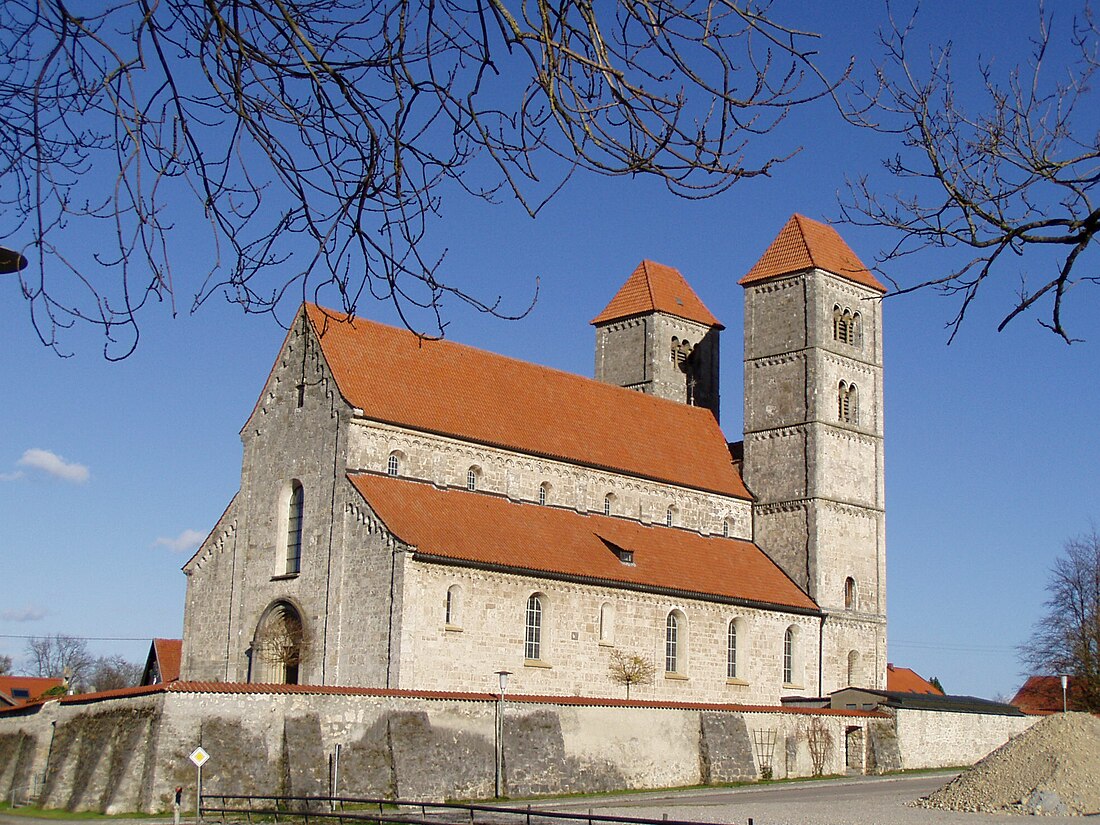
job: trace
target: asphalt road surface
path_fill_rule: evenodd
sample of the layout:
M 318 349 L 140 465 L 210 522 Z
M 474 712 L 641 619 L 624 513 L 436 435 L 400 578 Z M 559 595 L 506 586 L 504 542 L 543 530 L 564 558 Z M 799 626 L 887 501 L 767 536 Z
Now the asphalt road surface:
M 907 804 L 929 793 L 949 781 L 954 774 L 941 774 L 898 777 L 864 777 L 725 789 L 697 789 L 681 791 L 659 791 L 627 795 L 532 801 L 532 807 L 647 818 L 745 825 L 751 820 L 754 825 L 982 825 L 987 822 L 1007 825 L 1026 825 L 1035 819 L 1018 815 L 960 813 L 912 807 Z M 1043 816 L 1036 825 L 1096 822 L 1100 817 Z M 43 825 L 47 821 L 0 813 L 0 825 Z M 101 820 L 112 825 L 169 825 L 172 819 L 150 819 L 140 820 Z M 194 823 L 193 816 L 183 822 Z
M 659 819 L 666 815 L 668 819 L 744 825 L 751 819 L 754 825 L 941 825 L 977 825 L 994 822 L 1028 825 L 1034 818 L 1008 814 L 961 813 L 912 807 L 907 804 L 946 784 L 955 774 L 924 774 L 910 777 L 870 777 L 724 789 L 709 789 L 672 792 L 656 792 L 632 796 L 579 800 L 552 806 L 573 811 L 591 809 L 596 813 Z M 1082 825 L 1082 817 L 1043 816 L 1042 825 L 1073 822 Z M 1085 821 L 1097 821 L 1091 816 Z

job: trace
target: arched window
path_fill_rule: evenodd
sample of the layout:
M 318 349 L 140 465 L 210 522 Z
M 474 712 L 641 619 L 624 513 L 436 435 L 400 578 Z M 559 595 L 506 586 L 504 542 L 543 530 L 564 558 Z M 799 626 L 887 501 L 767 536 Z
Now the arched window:
M 612 643 L 614 638 L 614 613 L 611 603 L 605 602 L 600 606 L 599 619 L 599 640 L 601 643 L 608 644 Z
M 302 486 L 298 481 L 292 483 L 287 512 L 287 531 L 285 569 L 285 574 L 297 574 L 301 570 L 304 500 L 304 492 Z
M 665 653 L 666 657 L 665 668 L 666 673 L 677 673 L 679 664 L 679 637 L 680 625 L 675 611 L 669 613 L 666 619 L 666 628 Z
M 277 601 L 266 610 L 258 624 L 251 648 L 252 662 L 251 678 L 253 682 L 283 684 L 298 684 L 305 646 L 305 637 L 303 625 L 300 615 L 294 606 L 284 601 Z
M 605 516 L 608 516 L 612 514 L 613 506 L 614 495 L 609 493 L 605 496 L 604 501 L 604 506 L 603 511 Z
M 394 452 L 389 455 L 387 463 L 387 475 L 397 477 L 400 472 L 400 462 L 398 452 Z
M 449 587 L 446 593 L 445 614 L 445 624 L 449 627 L 459 627 L 461 624 L 462 590 L 460 586 L 456 584 Z
M 838 420 L 847 423 L 858 423 L 858 392 L 855 384 L 848 384 L 841 380 L 838 385 Z
M 787 628 L 784 635 L 783 648 L 782 673 L 784 684 L 793 684 L 794 680 L 795 662 L 795 630 L 793 626 Z
M 475 491 L 478 486 L 478 481 L 480 473 L 479 469 L 475 466 L 471 466 L 467 472 L 466 486 L 468 491 Z
M 738 678 L 738 674 L 737 651 L 738 643 L 737 620 L 730 620 L 728 625 L 727 638 L 727 679 L 734 679 Z
M 722 533 L 723 537 L 728 538 L 732 535 L 732 518 L 724 518 L 722 524 Z
M 857 347 L 862 347 L 862 320 L 861 315 L 858 311 L 853 313 L 852 318 L 851 339 L 849 343 Z
M 853 345 L 857 345 L 857 335 L 858 313 L 854 314 L 848 307 L 843 309 L 838 305 L 834 305 L 833 314 L 833 325 L 834 339 L 842 343 Z
M 847 659 L 847 682 L 848 686 L 853 686 L 857 685 L 860 677 L 860 655 L 858 651 L 853 650 L 849 652 Z
M 527 660 L 541 660 L 542 644 L 542 634 L 543 604 L 541 594 L 531 594 L 527 602 L 525 618 L 525 644 L 524 655 Z
M 675 508 L 671 506 L 666 510 L 665 521 L 666 527 L 670 527 L 674 526 L 675 518 Z
M 857 605 L 857 592 L 856 583 L 853 577 L 849 577 L 845 580 L 844 587 L 844 608 L 850 610 L 856 609 Z
M 550 486 L 548 482 L 545 482 L 540 485 L 538 493 L 538 501 L 539 505 L 546 505 L 549 499 Z

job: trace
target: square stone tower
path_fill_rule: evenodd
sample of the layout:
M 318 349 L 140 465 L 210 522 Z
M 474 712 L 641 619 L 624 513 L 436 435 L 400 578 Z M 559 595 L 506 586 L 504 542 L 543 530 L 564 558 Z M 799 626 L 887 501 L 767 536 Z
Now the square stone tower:
M 605 309 L 591 322 L 596 328 L 595 376 L 597 380 L 679 402 L 710 409 L 717 420 L 719 416 L 719 333 L 724 327 L 710 312 L 676 269 L 644 259 Z
M 744 480 L 754 496 L 754 539 L 828 614 L 823 629 L 822 685 L 825 693 L 850 684 L 876 688 L 885 687 L 886 656 L 885 547 L 883 428 L 882 286 L 831 227 L 795 214 L 740 284 L 745 288 Z

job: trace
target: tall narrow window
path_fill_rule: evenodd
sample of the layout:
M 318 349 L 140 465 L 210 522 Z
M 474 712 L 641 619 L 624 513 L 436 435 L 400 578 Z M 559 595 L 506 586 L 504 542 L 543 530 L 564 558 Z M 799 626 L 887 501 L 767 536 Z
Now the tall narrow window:
M 727 642 L 727 679 L 738 679 L 737 654 L 737 625 L 736 620 L 731 620 L 728 625 Z
M 546 505 L 548 500 L 549 488 L 549 483 L 544 483 L 540 485 L 538 493 L 538 501 L 539 505 Z
M 391 453 L 387 462 L 387 475 L 397 477 L 400 470 L 398 453 Z
M 729 519 L 724 519 L 722 525 L 722 533 L 723 537 L 727 538 L 730 536 L 730 532 L 731 528 Z
M 614 635 L 613 618 L 613 609 L 611 604 L 606 602 L 601 605 L 599 615 L 599 641 L 605 644 L 609 644 L 613 642 Z
M 844 608 L 850 610 L 855 609 L 857 604 L 857 596 L 856 583 L 853 577 L 849 577 L 845 580 L 844 589 Z
M 540 594 L 534 594 L 529 597 L 526 608 L 525 627 L 525 645 L 524 654 L 526 660 L 539 660 L 541 656 L 543 606 Z
M 666 526 L 669 527 L 673 526 L 674 522 L 674 507 L 669 507 L 666 512 L 665 521 Z
M 666 622 L 666 648 L 665 652 L 666 656 L 665 669 L 665 673 L 677 673 L 679 662 L 679 623 L 675 612 L 670 612 L 667 617 Z
M 468 469 L 466 486 L 468 491 L 474 491 L 477 489 L 478 475 L 477 467 L 472 467 Z
M 862 347 L 862 320 L 860 312 L 854 312 L 852 318 L 852 323 L 849 343 L 858 347 Z
M 854 686 L 858 683 L 860 676 L 860 655 L 858 651 L 854 650 L 849 652 L 847 662 L 847 685 Z
M 303 523 L 304 493 L 302 485 L 297 482 L 293 482 L 288 508 L 286 555 L 285 573 L 290 574 L 300 573 L 301 565 Z
M 612 505 L 613 495 L 609 494 L 605 496 L 604 503 L 604 515 L 607 516 L 611 515 L 612 511 Z
M 461 598 L 462 594 L 460 586 L 456 584 L 449 587 L 446 594 L 445 613 L 445 624 L 449 627 L 457 627 L 461 625 Z
M 794 670 L 794 657 L 795 653 L 794 646 L 794 631 L 793 627 L 788 627 L 784 633 L 782 671 L 784 684 L 793 684 Z

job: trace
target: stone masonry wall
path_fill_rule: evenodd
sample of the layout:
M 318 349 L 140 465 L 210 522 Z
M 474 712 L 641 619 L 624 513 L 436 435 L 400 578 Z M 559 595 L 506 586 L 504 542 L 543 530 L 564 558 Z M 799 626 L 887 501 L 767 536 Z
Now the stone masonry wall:
M 945 713 L 898 709 L 896 713 L 896 730 L 902 765 L 905 769 L 950 767 L 972 764 L 1042 718 L 1038 716 L 994 716 L 966 713 Z
M 50 702 L 34 711 L 0 714 L 0 794 L 25 800 L 38 788 L 38 802 L 49 807 L 112 813 L 168 810 L 175 786 L 185 787 L 184 808 L 194 806 L 195 769 L 186 756 L 199 744 L 212 756 L 202 770 L 205 794 L 324 795 L 330 791 L 330 758 L 340 744 L 339 795 L 442 800 L 492 797 L 494 781 L 494 724 L 496 703 L 491 699 L 273 693 L 204 693 L 170 692 L 81 703 Z M 512 796 L 681 786 L 757 779 L 762 758 L 770 758 L 774 777 L 808 775 L 811 766 L 804 734 L 812 718 L 822 719 L 836 743 L 825 766 L 828 773 L 844 772 L 844 731 L 871 723 L 877 717 L 857 714 L 768 713 L 637 706 L 618 707 L 511 700 L 506 704 L 504 727 L 505 793 Z M 772 742 L 772 752 L 765 755 L 758 742 Z
M 609 677 L 613 652 L 645 657 L 656 669 L 652 684 L 634 686 L 629 697 L 641 700 L 737 703 L 776 705 L 782 696 L 817 691 L 818 618 L 593 585 L 569 583 L 414 561 L 405 568 L 404 612 L 401 628 L 401 679 L 394 687 L 445 690 L 482 691 L 495 689 L 495 672 L 508 669 L 516 692 L 543 695 L 579 695 L 624 699 L 626 690 Z M 542 654 L 538 662 L 524 659 L 525 610 L 528 597 L 537 591 L 543 598 Z M 667 615 L 675 609 L 682 612 L 677 673 L 665 674 L 665 628 Z M 782 687 L 783 634 L 790 625 L 796 627 L 795 686 Z M 737 677 L 727 678 L 728 625 L 737 622 Z M 456 588 L 457 614 L 446 624 L 446 595 L 449 588 Z M 462 668 L 439 667 L 439 662 L 462 662 Z
M 540 486 L 547 485 L 547 505 L 587 512 L 603 512 L 605 496 L 613 497 L 612 514 L 646 523 L 663 523 L 668 506 L 677 508 L 677 526 L 707 535 L 722 535 L 724 521 L 729 523 L 731 537 L 752 540 L 751 505 L 748 501 L 607 472 L 544 458 L 538 458 L 425 433 L 413 432 L 363 419 L 354 419 L 350 428 L 347 465 L 354 471 L 385 472 L 389 456 L 395 452 L 400 458 L 400 476 L 432 482 L 438 486 L 466 489 L 469 469 L 475 469 L 477 489 L 506 495 L 512 500 L 538 502 Z

